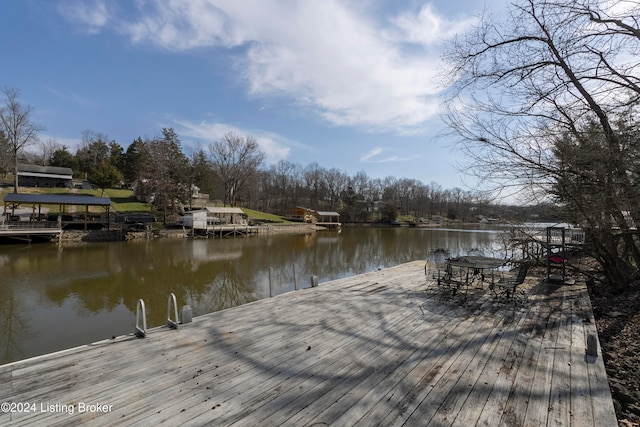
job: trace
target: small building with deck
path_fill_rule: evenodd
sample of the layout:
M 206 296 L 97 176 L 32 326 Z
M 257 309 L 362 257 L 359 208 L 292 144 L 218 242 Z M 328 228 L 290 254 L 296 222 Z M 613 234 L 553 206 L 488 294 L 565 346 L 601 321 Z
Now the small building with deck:
M 293 221 L 309 223 L 314 222 L 316 212 L 312 209 L 299 206 L 295 206 L 297 207 L 289 208 L 286 218 Z
M 18 164 L 17 168 L 18 182 L 18 186 L 27 187 L 60 188 L 72 188 L 72 171 L 70 168 L 33 165 L 25 164 Z

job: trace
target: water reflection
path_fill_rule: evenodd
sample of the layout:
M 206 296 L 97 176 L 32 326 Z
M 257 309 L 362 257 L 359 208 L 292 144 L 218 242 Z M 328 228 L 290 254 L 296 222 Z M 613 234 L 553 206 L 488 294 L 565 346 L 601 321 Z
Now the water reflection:
M 147 241 L 96 243 L 58 248 L 52 245 L 0 246 L 0 344 L 3 348 L 2 363 L 129 333 L 133 331 L 137 299 L 145 299 L 149 327 L 165 324 L 168 294 L 175 293 L 179 306 L 187 304 L 193 306 L 194 316 L 253 301 L 269 296 L 269 268 L 273 267 L 271 277 L 276 294 L 292 290 L 296 280 L 300 288 L 308 287 L 311 275 L 317 275 L 321 282 L 391 266 L 418 259 L 443 262 L 445 257 L 479 253 L 493 256 L 501 249 L 496 247 L 496 232 L 489 230 L 473 231 L 461 229 L 345 228 L 339 235 L 333 231 L 295 236 L 276 236 L 253 238 L 186 240 L 160 239 Z

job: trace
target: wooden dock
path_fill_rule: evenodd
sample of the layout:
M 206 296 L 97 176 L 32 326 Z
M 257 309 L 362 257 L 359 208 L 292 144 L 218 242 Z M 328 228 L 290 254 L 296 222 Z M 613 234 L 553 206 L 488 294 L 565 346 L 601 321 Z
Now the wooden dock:
M 4 223 L 0 224 L 0 239 L 7 240 L 31 241 L 40 239 L 49 240 L 61 234 L 62 230 L 59 223 L 56 222 L 22 221 Z
M 494 303 L 487 294 L 474 294 L 463 304 L 442 298 L 421 260 L 387 269 L 321 284 L 315 288 L 305 289 L 202 316 L 176 330 L 157 328 L 150 330 L 146 338 L 122 337 L 0 366 L 0 402 L 11 402 L 23 412 L 0 413 L 0 425 L 160 425 L 199 425 L 278 426 L 282 425 L 389 426 L 617 426 L 602 357 L 586 356 L 587 336 L 597 333 L 585 285 L 557 286 L 527 278 L 528 303 L 518 307 Z
M 213 237 L 230 237 L 255 235 L 259 234 L 259 227 L 257 226 L 241 225 L 226 224 L 222 225 L 211 225 L 206 227 L 206 229 L 191 229 L 191 233 L 194 235 L 199 235 L 197 234 Z

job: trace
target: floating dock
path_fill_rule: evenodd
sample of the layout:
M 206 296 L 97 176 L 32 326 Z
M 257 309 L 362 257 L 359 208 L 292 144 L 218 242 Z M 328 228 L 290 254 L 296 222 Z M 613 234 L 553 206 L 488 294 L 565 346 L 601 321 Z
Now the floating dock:
M 529 301 L 523 305 L 498 304 L 480 292 L 461 305 L 443 298 L 421 260 L 394 267 L 330 282 L 199 317 L 175 330 L 164 327 L 149 330 L 146 338 L 121 337 L 0 366 L 1 425 L 168 425 L 265 426 L 298 425 L 519 426 L 613 426 L 617 424 L 586 287 L 581 283 L 569 286 L 550 285 L 530 277 L 524 282 Z M 599 356 L 586 355 L 587 342 L 598 351 Z

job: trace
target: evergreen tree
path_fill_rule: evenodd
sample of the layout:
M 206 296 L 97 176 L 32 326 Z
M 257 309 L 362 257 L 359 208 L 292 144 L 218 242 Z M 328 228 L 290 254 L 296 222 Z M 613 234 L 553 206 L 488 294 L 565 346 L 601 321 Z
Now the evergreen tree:
M 63 146 L 63 147 L 54 151 L 51 156 L 49 163 L 50 166 L 71 168 L 73 170 L 78 170 L 78 164 L 76 159 L 73 154 L 68 151 L 67 147 Z
M 102 196 L 106 188 L 111 188 L 122 181 L 122 174 L 118 169 L 107 160 L 104 160 L 93 167 L 89 174 L 88 181 L 102 190 Z
M 143 169 L 146 162 L 147 154 L 147 148 L 144 141 L 139 137 L 130 144 L 123 156 L 123 162 L 122 171 L 125 180 L 132 183 L 140 177 L 140 173 Z

